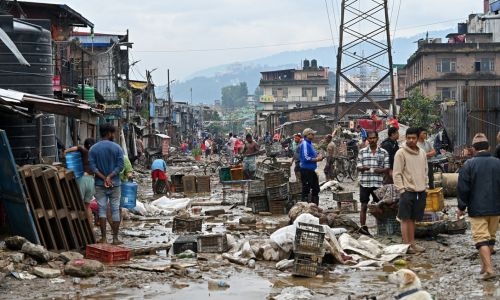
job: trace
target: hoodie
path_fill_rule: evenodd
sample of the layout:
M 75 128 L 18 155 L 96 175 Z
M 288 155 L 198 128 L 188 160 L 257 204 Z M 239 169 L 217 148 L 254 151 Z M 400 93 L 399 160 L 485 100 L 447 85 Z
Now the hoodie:
M 419 192 L 425 191 L 428 185 L 428 168 L 426 155 L 425 151 L 419 148 L 416 151 L 408 147 L 405 142 L 396 153 L 394 159 L 393 176 L 394 184 L 399 193 L 402 193 L 406 191 Z

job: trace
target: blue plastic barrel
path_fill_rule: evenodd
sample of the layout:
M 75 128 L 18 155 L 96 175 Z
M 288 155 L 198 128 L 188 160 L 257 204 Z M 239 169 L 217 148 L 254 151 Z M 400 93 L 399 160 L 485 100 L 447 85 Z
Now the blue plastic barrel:
M 138 185 L 136 182 L 122 182 L 121 187 L 121 193 L 120 206 L 123 208 L 132 208 L 136 207 L 136 199 L 137 195 Z
M 78 178 L 82 177 L 84 173 L 82 158 L 81 153 L 78 151 L 73 151 L 75 152 L 70 152 L 66 154 L 66 167 L 74 172 L 75 177 Z

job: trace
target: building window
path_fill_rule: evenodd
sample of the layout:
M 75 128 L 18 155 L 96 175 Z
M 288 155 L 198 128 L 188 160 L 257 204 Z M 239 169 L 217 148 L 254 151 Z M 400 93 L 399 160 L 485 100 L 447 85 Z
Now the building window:
M 478 72 L 489 72 L 494 71 L 494 60 L 491 58 L 480 58 L 482 59 L 478 59 L 475 63 L 475 71 Z
M 455 100 L 456 98 L 456 88 L 441 88 L 439 92 L 439 94 L 441 98 L 442 101 L 451 100 Z
M 317 87 L 303 87 L 302 90 L 302 97 L 317 97 Z
M 441 72 L 445 73 L 454 72 L 456 71 L 456 59 L 454 58 L 442 58 L 437 64 L 437 72 Z
M 287 98 L 288 96 L 288 87 L 283 87 L 285 88 L 272 88 L 272 95 L 276 98 L 282 99 L 283 98 Z

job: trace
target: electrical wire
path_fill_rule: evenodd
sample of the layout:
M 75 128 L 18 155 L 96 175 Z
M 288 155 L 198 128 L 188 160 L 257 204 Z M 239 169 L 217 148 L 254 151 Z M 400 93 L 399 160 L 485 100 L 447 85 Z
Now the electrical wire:
M 335 44 L 333 31 L 332 26 L 328 4 L 327 0 L 325 0 L 326 13 L 328 18 L 329 27 L 331 38 L 332 43 L 333 45 L 334 50 L 335 48 Z
M 331 2 L 332 13 L 334 21 L 334 24 L 335 28 L 340 30 L 339 26 L 337 26 L 337 20 L 334 7 L 335 7 L 333 1 L 334 0 L 329 1 Z
M 393 32 L 391 44 L 393 44 L 394 40 L 396 35 L 397 25 L 399 18 L 401 6 L 402 0 L 399 0 L 399 3 L 397 12 L 396 19 L 394 27 L 394 31 Z M 394 7 L 395 0 L 393 1 L 393 5 Z
M 237 47 L 217 48 L 195 49 L 187 49 L 165 50 L 134 50 L 134 52 L 149 53 L 168 53 L 191 52 L 206 52 L 217 51 L 236 50 L 240 50 L 260 48 L 264 48 L 282 46 L 286 46 L 300 44 L 314 43 L 328 41 L 332 39 L 322 39 L 318 40 L 314 40 L 304 41 L 285 43 L 281 43 L 265 45 L 247 46 Z

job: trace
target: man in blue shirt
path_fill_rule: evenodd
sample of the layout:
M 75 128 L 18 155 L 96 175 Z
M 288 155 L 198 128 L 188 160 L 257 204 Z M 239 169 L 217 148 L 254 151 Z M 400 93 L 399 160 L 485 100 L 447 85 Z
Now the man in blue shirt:
M 107 243 L 106 236 L 106 216 L 108 200 L 110 204 L 112 217 L 113 222 L 111 224 L 113 236 L 113 244 L 117 245 L 122 243 L 118 238 L 118 233 L 121 219 L 120 212 L 120 198 L 121 194 L 120 185 L 121 185 L 120 174 L 124 167 L 124 155 L 120 146 L 113 141 L 117 129 L 110 123 L 105 123 L 100 126 L 100 133 L 102 140 L 91 147 L 89 153 L 89 162 L 91 169 L 95 174 L 96 198 L 98 203 L 101 234 L 101 239 L 98 243 Z
M 306 128 L 303 132 L 304 139 L 300 145 L 300 165 L 301 171 L 302 193 L 302 201 L 308 202 L 309 193 L 311 193 L 311 202 L 312 202 L 319 206 L 319 190 L 320 192 L 318 176 L 315 171 L 317 167 L 317 162 L 321 161 L 325 158 L 321 155 L 318 155 L 315 150 L 312 144 L 316 131 L 315 131 L 310 128 Z

